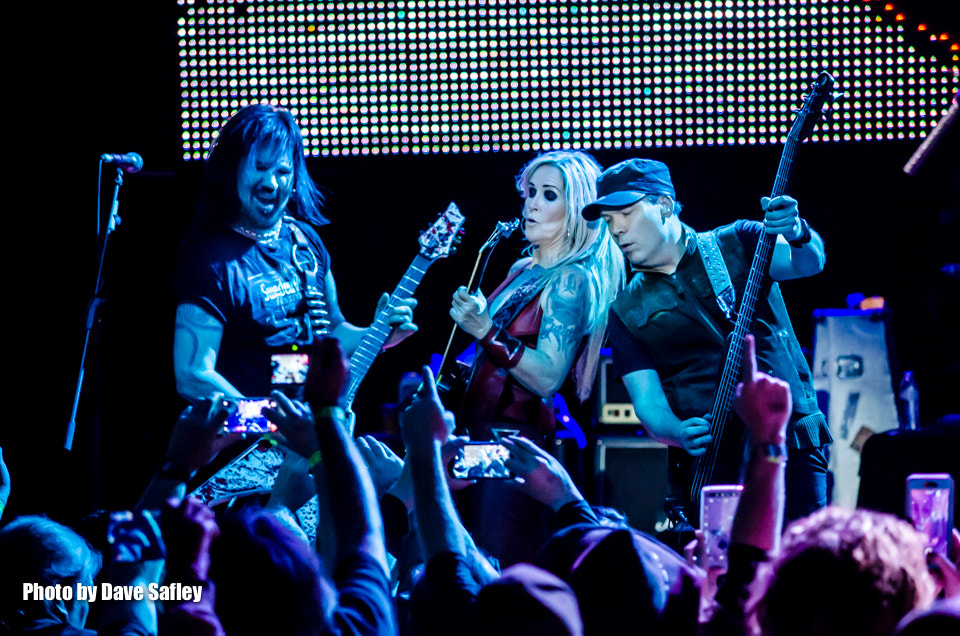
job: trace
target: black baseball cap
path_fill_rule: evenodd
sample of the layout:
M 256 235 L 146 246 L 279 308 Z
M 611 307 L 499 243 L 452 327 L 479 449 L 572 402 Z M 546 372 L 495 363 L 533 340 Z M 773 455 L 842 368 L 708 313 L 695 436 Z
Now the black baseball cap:
M 598 200 L 584 207 L 581 214 L 588 222 L 598 219 L 602 209 L 621 209 L 632 205 L 645 196 L 666 194 L 676 199 L 675 192 L 667 166 L 659 161 L 648 159 L 630 159 L 617 164 L 604 171 L 597 182 Z

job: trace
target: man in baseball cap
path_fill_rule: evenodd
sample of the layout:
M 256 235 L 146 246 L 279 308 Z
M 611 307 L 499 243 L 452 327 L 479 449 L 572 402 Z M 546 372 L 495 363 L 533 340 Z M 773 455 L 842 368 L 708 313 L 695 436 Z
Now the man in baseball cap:
M 642 198 L 649 195 L 667 195 L 675 199 L 676 195 L 667 166 L 661 162 L 649 159 L 630 159 L 614 166 L 603 172 L 597 183 L 598 199 L 584 208 L 582 214 L 585 219 L 591 221 L 600 217 L 602 209 L 620 209 L 632 205 Z
M 630 159 L 605 170 L 598 180 L 598 199 L 581 210 L 586 220 L 602 219 L 636 274 L 611 307 L 608 331 L 615 371 L 624 381 L 639 419 L 653 439 L 677 448 L 671 450 L 671 463 L 691 463 L 693 458 L 705 454 L 714 441 L 707 415 L 711 411 L 726 353 L 726 335 L 732 331 L 736 305 L 744 295 L 747 276 L 757 244 L 765 234 L 776 235 L 768 272 L 773 281 L 809 276 L 820 272 L 825 260 L 822 240 L 799 215 L 797 201 L 789 196 L 762 199 L 763 222 L 741 220 L 701 235 L 679 220 L 680 207 L 667 165 L 652 159 Z M 752 293 L 757 294 L 756 354 L 762 371 L 790 381 L 794 406 L 787 437 L 790 460 L 787 471 L 787 519 L 801 517 L 826 504 L 826 465 L 822 447 L 832 440 L 824 416 L 817 406 L 810 371 L 796 338 L 776 281 Z M 736 483 L 743 454 L 737 448 L 720 447 L 714 473 L 715 483 Z M 755 453 L 777 451 L 764 447 Z

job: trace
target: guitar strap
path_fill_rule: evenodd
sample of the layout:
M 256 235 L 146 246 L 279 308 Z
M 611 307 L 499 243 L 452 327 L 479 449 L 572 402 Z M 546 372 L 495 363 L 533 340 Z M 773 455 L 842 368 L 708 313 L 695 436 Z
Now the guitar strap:
M 323 287 L 317 274 L 320 269 L 319 259 L 312 249 L 304 233 L 297 225 L 292 217 L 286 216 L 283 221 L 289 224 L 294 240 L 291 257 L 294 266 L 300 274 L 302 290 L 307 307 L 307 313 L 305 317 L 308 323 L 308 331 L 314 339 L 328 334 L 327 329 L 331 323 L 328 317 L 329 316 L 323 294 Z
M 702 259 L 719 307 L 729 321 L 736 323 L 735 311 L 736 294 L 726 265 L 722 257 L 715 234 L 711 232 L 702 232 L 696 234 L 700 254 Z

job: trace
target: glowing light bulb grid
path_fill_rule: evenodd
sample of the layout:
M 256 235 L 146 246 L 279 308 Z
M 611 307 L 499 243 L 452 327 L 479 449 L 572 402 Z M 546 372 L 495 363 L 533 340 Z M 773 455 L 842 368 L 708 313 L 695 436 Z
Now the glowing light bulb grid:
M 946 69 L 918 54 L 903 39 L 900 25 L 879 23 L 868 5 L 856 0 L 717 0 L 642 2 L 518 0 L 400 0 L 392 2 L 249 2 L 180 0 L 179 40 L 184 160 L 202 159 L 224 120 L 247 103 L 272 102 L 291 109 L 301 123 L 309 156 L 326 156 L 543 150 L 562 146 L 586 148 L 676 147 L 782 143 L 805 90 L 821 69 L 836 75 L 845 94 L 834 106 L 832 118 L 819 126 L 810 141 L 896 140 L 923 137 L 949 106 L 956 80 Z

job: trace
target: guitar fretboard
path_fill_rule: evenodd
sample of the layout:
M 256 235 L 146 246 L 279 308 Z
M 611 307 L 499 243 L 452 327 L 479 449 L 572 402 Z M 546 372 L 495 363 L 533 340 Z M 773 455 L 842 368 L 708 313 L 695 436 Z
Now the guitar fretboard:
M 713 440 L 708 446 L 706 452 L 696 459 L 689 497 L 691 502 L 699 502 L 702 488 L 709 484 L 717 462 L 720 446 L 719 442 L 730 418 L 735 390 L 741 374 L 744 338 L 754 329 L 757 303 L 763 282 L 768 273 L 773 251 L 777 241 L 777 235 L 763 233 L 758 242 L 741 302 L 711 415 L 710 433 Z M 801 115 L 793 124 L 784 146 L 770 198 L 775 198 L 787 192 L 792 175 L 794 164 L 801 141 L 802 130 L 806 124 L 806 118 Z
M 391 312 L 400 302 L 413 296 L 427 269 L 434 261 L 418 254 L 406 271 L 400 282 L 390 297 L 386 306 L 378 315 L 364 336 L 350 359 L 350 371 L 349 386 L 346 396 L 346 409 L 351 406 L 359 386 L 389 337 L 393 328 L 386 322 Z

